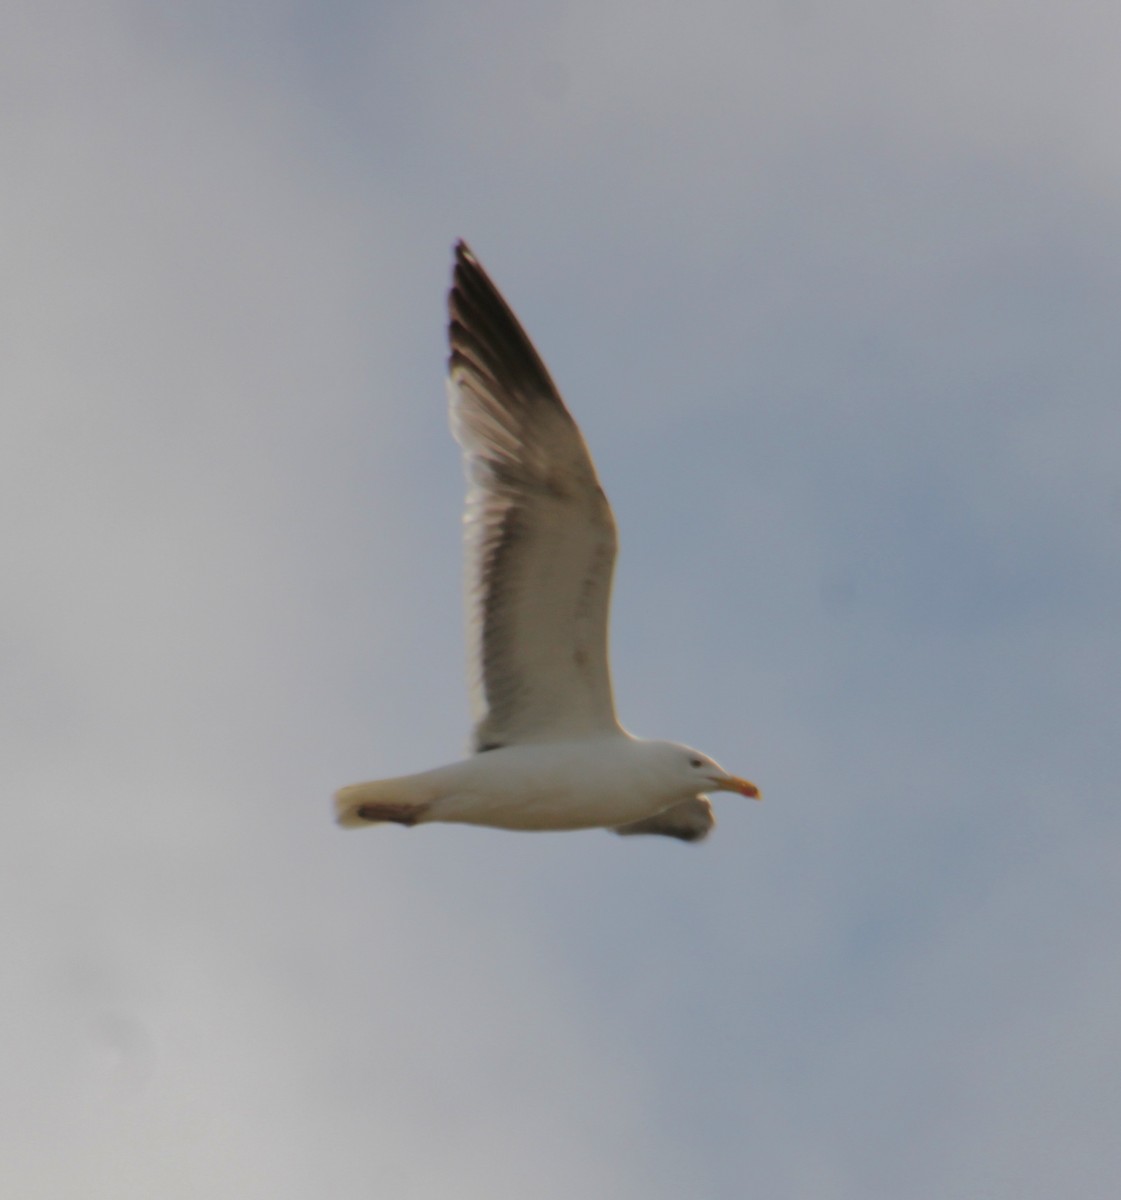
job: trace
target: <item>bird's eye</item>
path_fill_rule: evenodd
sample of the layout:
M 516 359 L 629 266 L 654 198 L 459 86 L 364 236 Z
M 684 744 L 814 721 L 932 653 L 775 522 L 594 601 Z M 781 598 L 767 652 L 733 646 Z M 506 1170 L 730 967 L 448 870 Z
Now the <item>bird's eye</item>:
M 695 768 L 699 768 L 703 765 L 703 761 L 701 759 L 694 757 L 689 760 L 690 766 Z

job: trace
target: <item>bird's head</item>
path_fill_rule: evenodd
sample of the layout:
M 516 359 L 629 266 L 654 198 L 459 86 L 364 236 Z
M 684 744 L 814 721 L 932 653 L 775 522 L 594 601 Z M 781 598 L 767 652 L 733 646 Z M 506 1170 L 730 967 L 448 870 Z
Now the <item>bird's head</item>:
M 695 794 L 719 791 L 730 791 L 755 799 L 761 799 L 760 791 L 753 783 L 737 776 L 730 774 L 712 759 L 700 752 L 690 747 L 673 743 L 664 743 L 665 764 L 681 781 L 683 789 Z

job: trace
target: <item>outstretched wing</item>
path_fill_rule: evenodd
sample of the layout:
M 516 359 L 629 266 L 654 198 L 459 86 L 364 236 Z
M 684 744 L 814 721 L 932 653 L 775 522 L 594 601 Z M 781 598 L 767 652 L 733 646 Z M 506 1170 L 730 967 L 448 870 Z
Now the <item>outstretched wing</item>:
M 466 512 L 467 606 L 475 750 L 485 750 L 516 743 L 548 741 L 617 731 L 608 660 L 609 603 L 616 548 L 615 521 L 581 434 L 524 330 L 467 246 L 456 245 L 453 283 L 449 296 L 449 396 L 453 431 L 463 449 L 469 484 Z

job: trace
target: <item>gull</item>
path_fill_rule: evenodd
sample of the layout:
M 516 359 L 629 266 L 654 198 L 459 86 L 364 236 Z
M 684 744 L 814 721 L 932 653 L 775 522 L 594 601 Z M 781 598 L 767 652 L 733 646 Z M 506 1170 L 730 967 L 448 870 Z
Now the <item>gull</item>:
M 457 244 L 449 299 L 448 395 L 453 432 L 462 449 L 468 482 L 465 522 L 467 623 L 474 727 L 472 756 L 432 770 L 344 787 L 335 796 L 337 822 L 347 829 L 388 822 L 408 827 L 438 821 L 515 830 L 570 830 L 603 827 L 622 834 L 658 834 L 696 842 L 715 825 L 708 792 L 727 791 L 759 799 L 757 786 L 724 770 L 712 758 L 679 743 L 636 738 L 616 718 L 608 656 L 609 605 L 617 543 L 615 520 L 585 442 L 536 350 L 512 311 L 466 244 Z

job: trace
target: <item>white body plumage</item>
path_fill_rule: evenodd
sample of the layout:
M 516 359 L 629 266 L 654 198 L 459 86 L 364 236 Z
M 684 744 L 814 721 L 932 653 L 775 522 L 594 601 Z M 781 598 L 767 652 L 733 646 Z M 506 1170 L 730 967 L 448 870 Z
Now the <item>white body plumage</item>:
M 617 828 L 650 818 L 687 801 L 697 801 L 689 810 L 694 816 L 708 807 L 702 792 L 725 787 L 731 778 L 712 760 L 687 747 L 670 742 L 642 740 L 622 733 L 578 740 L 525 744 L 496 749 L 433 770 L 342 789 L 338 794 L 339 820 L 344 825 L 368 824 L 373 813 L 399 806 L 416 814 L 409 824 L 435 821 L 484 825 L 513 830 L 568 830 L 597 827 Z

